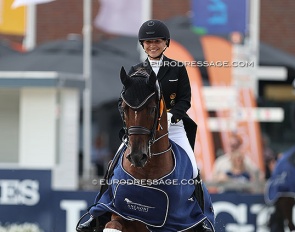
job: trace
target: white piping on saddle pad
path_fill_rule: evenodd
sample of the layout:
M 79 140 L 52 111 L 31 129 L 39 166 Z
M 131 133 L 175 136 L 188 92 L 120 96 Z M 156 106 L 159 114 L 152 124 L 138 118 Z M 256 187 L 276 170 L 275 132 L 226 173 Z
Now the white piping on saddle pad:
M 111 229 L 107 228 L 102 231 L 104 232 L 122 232 L 122 231 L 115 229 Z

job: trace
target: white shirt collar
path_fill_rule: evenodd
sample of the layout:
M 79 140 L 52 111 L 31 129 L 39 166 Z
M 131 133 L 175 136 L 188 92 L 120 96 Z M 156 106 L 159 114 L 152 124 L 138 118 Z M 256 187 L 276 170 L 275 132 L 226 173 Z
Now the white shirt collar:
M 161 60 L 152 60 L 148 57 L 149 62 L 152 67 L 160 67 L 162 65 L 163 61 L 163 54 L 161 58 L 159 59 Z

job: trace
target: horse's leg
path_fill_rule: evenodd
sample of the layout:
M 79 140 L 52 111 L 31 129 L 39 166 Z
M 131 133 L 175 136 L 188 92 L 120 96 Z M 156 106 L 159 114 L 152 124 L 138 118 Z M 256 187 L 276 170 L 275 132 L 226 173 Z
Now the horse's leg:
M 268 225 L 270 229 L 270 232 L 284 232 L 284 216 L 281 211 L 281 201 L 280 203 L 281 198 L 280 198 L 276 201 L 275 205 L 275 209 L 271 216 L 269 220 L 269 224 Z
M 137 221 L 125 221 L 124 225 L 124 229 L 128 232 L 146 232 L 151 231 L 147 229 L 146 225 L 141 222 Z
M 114 229 L 106 228 L 102 231 L 105 232 L 122 232 L 120 230 Z
M 278 201 L 278 207 L 280 208 L 280 212 L 281 212 L 285 220 L 286 219 L 288 222 L 288 226 L 291 232 L 295 230 L 294 222 L 293 224 L 292 217 L 293 207 L 295 203 L 294 200 L 294 198 L 290 197 L 281 197 Z
M 295 227 L 292 221 L 292 212 L 294 204 L 294 198 L 288 197 L 280 197 L 276 203 L 276 206 L 279 212 L 282 216 L 282 218 L 288 222 L 288 226 L 290 230 L 291 231 L 295 230 Z
M 295 204 L 295 199 L 293 198 L 291 198 L 290 201 L 290 211 L 289 215 L 288 224 L 290 231 L 295 231 L 295 226 L 293 222 L 293 208 Z
M 104 228 L 103 232 L 122 232 L 123 230 L 124 219 L 121 217 L 115 214 L 112 214 L 111 218 L 111 222 L 110 220 L 105 226 L 105 230 Z
M 131 221 L 125 220 L 121 217 L 115 214 L 112 214 L 111 221 L 110 221 L 107 223 L 103 232 L 148 232 L 148 230 L 144 224 L 140 222 L 136 221 Z

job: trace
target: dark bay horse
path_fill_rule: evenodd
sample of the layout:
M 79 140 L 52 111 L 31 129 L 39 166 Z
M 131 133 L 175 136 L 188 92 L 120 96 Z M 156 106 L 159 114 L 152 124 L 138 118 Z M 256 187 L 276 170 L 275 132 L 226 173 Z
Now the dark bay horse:
M 284 232 L 285 222 L 287 222 L 288 227 L 290 231 L 295 231 L 295 226 L 293 221 L 293 208 L 295 204 L 295 150 L 295 146 L 283 153 L 282 152 L 282 157 L 278 160 L 276 165 L 270 178 L 266 184 L 265 199 L 267 204 L 274 206 L 275 210 L 271 216 L 269 222 L 270 232 Z
M 98 215 L 106 212 L 111 213 L 111 219 L 105 226 L 104 232 L 120 231 L 125 232 L 148 232 L 181 231 L 194 232 L 197 225 L 206 221 L 214 230 L 214 214 L 210 197 L 204 185 L 205 210 L 201 208 L 194 195 L 195 188 L 192 177 L 192 166 L 188 157 L 184 150 L 168 138 L 167 112 L 161 92 L 160 86 L 154 73 L 150 74 L 141 69 L 129 76 L 122 67 L 120 75 L 121 81 L 124 86 L 124 90 L 121 95 L 122 99 L 121 109 L 125 132 L 124 146 L 118 157 L 113 173 L 109 179 L 108 188 L 95 205 L 89 212 L 93 215 Z

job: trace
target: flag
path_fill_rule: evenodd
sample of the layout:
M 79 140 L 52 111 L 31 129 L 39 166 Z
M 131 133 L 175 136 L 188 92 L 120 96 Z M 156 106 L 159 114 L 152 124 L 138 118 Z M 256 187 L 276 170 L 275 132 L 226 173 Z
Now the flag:
M 12 8 L 16 8 L 22 6 L 24 6 L 32 4 L 36 4 L 47 3 L 55 0 L 14 0 L 13 5 L 12 3 Z
M 21 7 L 16 9 L 12 9 L 11 6 L 14 0 L 0 0 L 0 33 L 12 35 L 21 36 L 25 34 L 25 7 Z
M 122 35 L 132 36 L 137 35 L 139 29 L 142 23 L 142 17 L 141 19 L 142 11 L 142 5 L 144 0 L 100 0 L 100 8 L 94 22 L 94 26 L 99 29 L 107 33 L 113 34 Z

